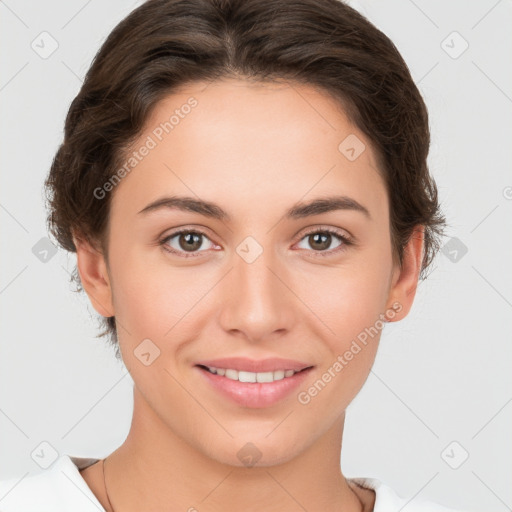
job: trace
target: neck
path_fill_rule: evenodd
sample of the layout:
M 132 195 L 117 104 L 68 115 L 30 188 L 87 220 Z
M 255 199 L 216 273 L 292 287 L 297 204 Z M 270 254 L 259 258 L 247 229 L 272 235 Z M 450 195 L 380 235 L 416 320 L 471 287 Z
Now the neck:
M 110 502 L 115 511 L 156 510 L 167 508 L 172 504 L 172 510 L 207 510 L 213 512 L 236 510 L 258 510 L 286 512 L 298 509 L 353 512 L 362 512 L 361 491 L 356 492 L 343 476 L 340 466 L 341 445 L 344 423 L 344 415 L 335 422 L 332 428 L 290 459 L 260 466 L 236 466 L 216 460 L 206 453 L 209 447 L 191 446 L 160 420 L 134 386 L 134 412 L 129 435 L 123 444 L 108 457 L 106 483 Z M 211 440 L 215 444 L 217 432 L 212 431 Z

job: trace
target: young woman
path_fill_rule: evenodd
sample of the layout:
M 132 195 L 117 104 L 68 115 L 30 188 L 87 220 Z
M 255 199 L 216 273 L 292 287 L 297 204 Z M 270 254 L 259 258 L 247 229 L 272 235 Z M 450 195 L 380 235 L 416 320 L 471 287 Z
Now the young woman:
M 345 411 L 370 375 L 384 323 L 402 320 L 411 308 L 419 279 L 425 276 L 437 250 L 444 225 L 435 184 L 428 170 L 429 131 L 427 109 L 406 65 L 393 43 L 358 12 L 338 0 L 148 0 L 116 26 L 97 54 L 66 119 L 64 140 L 55 156 L 47 181 L 50 229 L 60 246 L 77 254 L 76 279 L 105 323 L 105 332 L 134 380 L 133 420 L 126 442 L 100 460 L 62 455 L 49 469 L 18 482 L 10 480 L 0 484 L 0 509 L 5 512 L 34 510 L 131 512 L 136 511 L 388 511 L 401 509 L 408 502 L 377 478 L 345 478 L 340 466 Z M 414 500 L 407 504 L 407 511 L 449 511 L 439 504 Z

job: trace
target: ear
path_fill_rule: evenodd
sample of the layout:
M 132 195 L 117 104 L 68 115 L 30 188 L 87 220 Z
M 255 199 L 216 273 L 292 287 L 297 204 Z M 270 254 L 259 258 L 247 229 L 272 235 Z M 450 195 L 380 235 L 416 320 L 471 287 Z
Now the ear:
M 112 291 L 106 263 L 105 259 L 102 252 L 93 247 L 89 242 L 73 236 L 73 240 L 76 248 L 78 270 L 83 287 L 87 294 L 95 310 L 104 317 L 109 317 L 114 316 L 114 311 L 112 299 Z
M 396 313 L 393 317 L 388 319 L 388 321 L 398 321 L 406 317 L 412 306 L 417 289 L 423 256 L 424 240 L 424 225 L 417 225 L 414 230 L 404 250 L 402 267 L 397 264 L 394 269 L 388 300 L 388 309 L 393 309 Z

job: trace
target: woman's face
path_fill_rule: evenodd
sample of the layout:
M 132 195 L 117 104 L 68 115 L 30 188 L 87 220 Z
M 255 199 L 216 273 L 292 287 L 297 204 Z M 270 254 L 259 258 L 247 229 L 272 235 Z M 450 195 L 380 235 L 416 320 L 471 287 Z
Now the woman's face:
M 207 85 L 195 83 L 162 100 L 156 107 L 127 160 L 130 169 L 113 189 L 109 230 L 109 283 L 98 297 L 116 317 L 122 355 L 139 394 L 165 427 L 207 456 L 224 463 L 241 466 L 245 455 L 259 460 L 258 465 L 270 465 L 292 459 L 334 427 L 367 378 L 375 356 L 385 314 L 394 321 L 406 315 L 414 292 L 403 302 L 395 286 L 400 270 L 393 266 L 387 194 L 368 138 L 347 120 L 334 101 L 312 87 L 301 85 L 266 85 L 228 80 Z M 209 374 L 198 363 L 232 357 L 259 361 L 275 358 L 291 359 L 311 369 L 273 383 L 237 383 L 225 376 Z M 148 209 L 148 205 L 166 198 L 188 198 L 179 203 Z M 241 363 L 234 361 L 217 365 L 237 369 Z M 276 362 L 277 369 L 292 365 Z

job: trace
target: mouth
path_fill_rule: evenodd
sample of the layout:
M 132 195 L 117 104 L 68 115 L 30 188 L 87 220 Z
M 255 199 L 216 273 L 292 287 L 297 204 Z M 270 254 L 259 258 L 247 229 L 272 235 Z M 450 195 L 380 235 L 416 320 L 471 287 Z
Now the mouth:
M 209 389 L 213 389 L 221 398 L 228 399 L 229 403 L 248 408 L 259 409 L 275 405 L 291 395 L 305 380 L 313 370 L 314 366 L 309 366 L 299 369 L 285 368 L 262 372 L 253 372 L 231 368 L 221 368 L 197 363 L 195 366 Z

